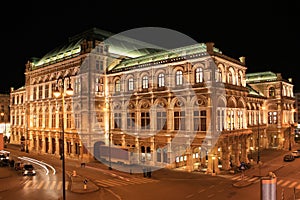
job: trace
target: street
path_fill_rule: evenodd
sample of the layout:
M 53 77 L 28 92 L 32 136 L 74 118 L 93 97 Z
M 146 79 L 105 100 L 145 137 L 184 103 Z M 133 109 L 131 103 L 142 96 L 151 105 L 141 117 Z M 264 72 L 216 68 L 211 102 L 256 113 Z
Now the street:
M 67 182 L 66 184 L 67 188 L 66 199 L 79 199 L 83 200 L 87 199 L 120 200 L 136 200 L 140 199 L 147 200 L 160 199 L 169 200 L 167 199 L 177 200 L 188 199 L 188 200 L 211 199 L 218 200 L 229 199 L 233 200 L 238 199 L 260 199 L 260 178 L 267 175 L 270 172 L 275 172 L 277 180 L 277 185 L 276 189 L 277 199 L 282 199 L 283 195 L 285 200 L 294 200 L 294 190 L 298 198 L 300 196 L 300 172 L 297 167 L 300 166 L 300 157 L 291 162 L 283 162 L 283 156 L 289 151 L 281 150 L 271 149 L 261 151 L 261 156 L 262 166 L 256 165 L 249 169 L 244 171 L 244 176 L 240 173 L 236 174 L 231 174 L 223 172 L 215 176 L 198 172 L 187 173 L 179 169 L 174 170 L 162 169 L 153 171 L 151 177 L 144 177 L 142 173 L 128 173 L 121 171 L 115 170 L 112 164 L 113 170 L 108 170 L 107 166 L 96 161 L 88 163 L 83 167 L 79 161 L 68 159 L 66 161 Z M 0 199 L 15 199 L 21 196 L 25 199 L 58 199 L 61 195 L 62 191 L 61 184 L 61 162 L 58 158 L 51 156 L 20 152 L 19 149 L 13 150 L 9 144 L 7 150 L 11 151 L 13 156 L 20 156 L 25 155 L 42 161 L 54 166 L 57 171 L 56 175 L 45 175 L 42 169 L 37 169 L 38 173 L 36 177 L 22 177 L 12 170 L 8 168 L 7 170 L 13 175 L 7 179 L 1 178 L 1 188 L 3 184 L 11 186 L 6 190 L 0 192 Z M 92 192 L 85 192 L 83 180 L 88 180 L 87 188 L 93 184 L 99 188 Z M 80 181 L 71 183 L 69 178 L 75 172 Z M 70 184 L 81 189 L 77 193 L 71 190 Z M 298 149 L 299 145 L 293 148 Z M 9 183 L 5 182 L 9 179 Z M 1 168 L 2 172 L 5 169 Z

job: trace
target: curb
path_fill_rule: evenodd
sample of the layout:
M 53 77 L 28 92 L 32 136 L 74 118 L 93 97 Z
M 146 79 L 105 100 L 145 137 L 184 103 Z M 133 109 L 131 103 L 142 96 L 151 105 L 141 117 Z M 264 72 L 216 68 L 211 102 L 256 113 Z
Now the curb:
M 238 181 L 238 182 L 231 184 L 235 187 L 240 188 L 246 187 L 253 184 L 252 182 L 246 181 Z
M 71 192 L 78 193 L 89 193 L 98 191 L 100 189 L 92 180 L 88 179 L 88 181 L 86 185 L 84 183 L 85 178 L 79 175 L 73 176 L 71 174 L 70 179 L 71 183 L 70 190 Z

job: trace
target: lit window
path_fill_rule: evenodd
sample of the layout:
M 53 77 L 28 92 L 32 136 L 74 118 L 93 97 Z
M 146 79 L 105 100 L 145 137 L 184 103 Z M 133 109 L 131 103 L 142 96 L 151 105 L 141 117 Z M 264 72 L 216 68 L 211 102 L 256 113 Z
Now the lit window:
M 148 88 L 148 77 L 146 76 L 145 75 L 142 79 L 142 88 L 144 89 Z
M 196 83 L 200 83 L 203 82 L 203 69 L 201 68 L 197 68 L 195 72 L 195 79 Z
M 162 73 L 158 75 L 158 87 L 164 87 L 165 85 L 164 73 L 163 75 Z
M 120 81 L 121 80 L 116 80 L 115 85 L 115 90 L 116 92 L 120 92 L 120 86 L 121 88 Z
M 182 85 L 183 83 L 183 75 L 182 70 L 181 72 L 180 70 L 176 72 L 176 85 Z
M 133 78 L 129 78 L 128 81 L 128 90 L 131 91 L 134 89 L 134 82 Z

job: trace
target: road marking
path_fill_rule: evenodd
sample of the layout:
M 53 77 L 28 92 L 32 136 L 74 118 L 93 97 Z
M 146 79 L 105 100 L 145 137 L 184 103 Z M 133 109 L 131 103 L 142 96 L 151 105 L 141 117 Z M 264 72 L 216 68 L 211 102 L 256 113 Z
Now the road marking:
M 57 190 L 61 190 L 62 188 L 62 181 L 59 181 L 57 186 Z
M 292 181 L 288 180 L 284 182 L 281 186 L 281 187 L 285 187 L 287 185 Z
M 117 186 L 124 185 L 137 184 L 150 183 L 155 182 L 159 182 L 159 180 L 144 178 L 133 178 L 131 179 L 110 179 L 96 180 L 95 182 L 99 185 L 104 186 L 102 187 Z
M 49 188 L 50 190 L 54 190 L 54 188 L 56 185 L 56 181 L 53 181 Z
M 287 187 L 291 188 L 293 187 L 297 184 L 299 183 L 296 181 L 294 182 Z
M 189 194 L 191 195 L 188 195 L 185 197 L 186 199 L 190 198 L 194 196 L 194 194 Z
M 253 177 L 248 180 L 252 182 L 253 182 L 257 180 L 259 180 L 259 178 L 257 177 Z
M 207 189 L 202 189 L 197 192 L 200 193 L 201 193 L 205 191 Z
M 50 182 L 51 181 L 47 181 L 47 183 L 46 181 L 44 186 L 43 189 L 47 190 L 49 188 Z
M 36 188 L 39 189 L 41 189 L 44 183 L 44 181 L 41 181 Z
M 284 181 L 282 179 L 278 181 L 277 184 L 278 185 L 282 184 L 280 183 Z

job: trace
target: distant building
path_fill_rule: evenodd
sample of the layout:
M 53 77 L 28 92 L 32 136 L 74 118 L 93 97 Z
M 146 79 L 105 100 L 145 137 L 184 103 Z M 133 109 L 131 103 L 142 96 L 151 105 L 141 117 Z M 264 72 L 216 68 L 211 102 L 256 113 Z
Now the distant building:
M 26 63 L 25 86 L 11 91 L 11 143 L 23 144 L 30 151 L 60 156 L 60 139 L 64 123 L 65 151 L 67 157 L 84 160 L 89 159 L 108 160 L 107 153 L 102 147 L 110 145 L 113 149 L 119 147 L 129 152 L 127 159 L 128 163 L 160 166 L 172 168 L 183 167 L 188 171 L 204 168 L 210 173 L 229 169 L 233 166 L 238 166 L 242 162 L 248 163 L 251 159 L 258 160 L 253 155 L 262 148 L 288 148 L 294 144 L 291 134 L 294 127 L 295 99 L 293 92 L 293 84 L 282 77 L 280 73 L 266 72 L 246 73 L 245 57 L 235 59 L 225 55 L 210 42 L 191 45 L 165 51 L 155 46 L 124 37 L 109 39 L 113 34 L 94 28 L 70 38 L 67 43 L 54 49 L 41 58 L 34 58 Z M 64 96 L 64 105 L 61 98 L 54 98 L 53 93 L 63 81 L 65 90 L 71 87 L 75 93 L 71 96 Z M 116 159 L 113 155 L 112 161 L 126 162 L 120 158 Z
M 10 137 L 10 94 L 0 94 L 0 133 L 3 133 L 3 137 L 9 139 Z

